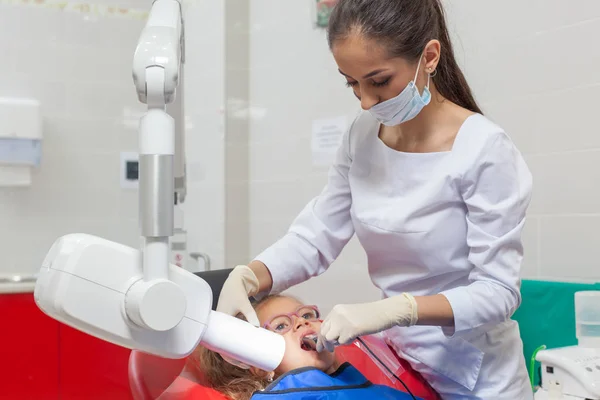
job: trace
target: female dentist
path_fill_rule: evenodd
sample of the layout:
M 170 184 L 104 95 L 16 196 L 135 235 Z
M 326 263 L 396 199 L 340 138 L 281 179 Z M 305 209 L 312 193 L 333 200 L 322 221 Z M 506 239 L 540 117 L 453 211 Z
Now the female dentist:
M 359 336 L 383 331 L 393 349 L 419 371 L 445 399 L 532 399 L 518 326 L 510 317 L 520 304 L 520 268 L 523 252 L 521 237 L 532 189 L 532 177 L 520 153 L 503 130 L 483 116 L 454 57 L 441 0 L 340 0 L 330 17 L 328 42 L 341 74 L 363 108 L 344 137 L 324 190 L 301 211 L 286 234 L 247 266 L 236 266 L 225 283 L 219 299 L 218 310 L 233 315 L 240 312 L 257 325 L 257 319 L 247 297 L 268 292 L 279 292 L 325 272 L 355 233 L 368 256 L 368 271 L 373 282 L 383 292 L 383 300 L 362 304 L 337 305 L 323 322 L 319 347 L 332 351 L 334 343 L 346 344 Z

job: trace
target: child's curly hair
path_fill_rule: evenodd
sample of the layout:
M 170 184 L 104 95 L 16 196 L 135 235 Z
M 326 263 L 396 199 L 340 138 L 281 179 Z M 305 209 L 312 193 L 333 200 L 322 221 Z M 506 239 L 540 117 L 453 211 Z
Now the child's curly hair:
M 193 356 L 187 360 L 194 364 L 194 369 L 200 372 L 202 384 L 218 391 L 233 400 L 249 400 L 255 392 L 264 390 L 270 382 L 266 376 L 262 377 L 254 373 L 248 369 L 242 369 L 231 364 L 224 360 L 221 355 L 203 347 L 198 347 Z
M 220 354 L 203 347 L 199 346 L 187 360 L 187 367 L 203 385 L 216 390 L 233 400 L 249 400 L 254 393 L 265 389 L 270 382 L 267 371 L 263 374 L 257 373 L 255 369 L 243 369 L 235 366 L 224 360 Z M 287 297 L 279 295 L 270 295 L 253 304 L 254 309 L 257 310 L 263 305 L 274 298 Z M 242 315 L 238 315 L 238 318 L 245 319 Z

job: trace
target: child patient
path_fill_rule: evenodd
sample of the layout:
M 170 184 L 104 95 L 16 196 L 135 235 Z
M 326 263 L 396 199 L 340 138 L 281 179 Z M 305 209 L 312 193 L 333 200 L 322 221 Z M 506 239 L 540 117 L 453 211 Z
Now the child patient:
M 264 371 L 256 368 L 244 369 L 239 368 L 225 361 L 219 354 L 202 347 L 198 348 L 188 360 L 188 365 L 186 369 L 196 376 L 204 384 L 224 394 L 234 400 L 249 400 L 253 393 L 264 389 L 275 379 L 286 372 L 305 367 L 314 367 L 329 374 L 335 372 L 339 365 L 334 354 L 326 351 L 319 353 L 312 347 L 307 346 L 302 339 L 307 336 L 316 334 L 320 331 L 319 310 L 313 306 L 308 306 L 291 297 L 279 295 L 271 295 L 263 299 L 254 306 L 261 325 L 265 328 L 280 334 L 285 338 L 286 349 L 282 362 L 275 371 Z
M 192 356 L 188 358 L 185 370 L 188 376 L 202 385 L 218 391 L 233 400 L 249 400 L 256 393 L 264 390 L 277 378 L 291 371 L 311 367 L 332 376 L 339 376 L 348 364 L 337 360 L 335 353 L 325 352 L 317 353 L 315 344 L 309 345 L 310 341 L 303 341 L 304 337 L 316 335 L 321 327 L 319 311 L 315 306 L 308 306 L 291 297 L 279 295 L 270 295 L 254 305 L 261 326 L 283 336 L 285 340 L 286 349 L 281 363 L 275 371 L 264 371 L 257 368 L 243 369 L 235 366 L 224 360 L 221 355 L 202 347 L 198 347 Z M 382 389 L 382 385 L 372 385 L 382 390 L 370 393 L 371 397 L 394 399 L 406 398 L 402 392 L 390 388 Z M 422 398 L 438 399 L 437 395 Z

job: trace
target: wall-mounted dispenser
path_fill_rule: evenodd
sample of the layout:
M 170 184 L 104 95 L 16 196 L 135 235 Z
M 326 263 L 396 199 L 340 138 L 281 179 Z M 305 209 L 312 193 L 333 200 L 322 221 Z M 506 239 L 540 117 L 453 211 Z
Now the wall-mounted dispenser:
M 31 185 L 32 168 L 38 167 L 41 160 L 42 121 L 39 101 L 33 99 L 0 97 L 0 187 L 15 187 Z

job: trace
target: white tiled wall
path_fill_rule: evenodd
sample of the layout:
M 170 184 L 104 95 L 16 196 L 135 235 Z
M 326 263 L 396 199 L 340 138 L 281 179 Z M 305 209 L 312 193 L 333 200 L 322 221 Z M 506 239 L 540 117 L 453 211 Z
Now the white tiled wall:
M 224 265 L 225 255 L 225 177 L 224 168 L 226 147 L 225 138 L 225 0 L 184 0 L 186 44 L 185 111 L 188 122 L 186 133 L 186 146 L 188 190 L 188 197 L 184 206 L 186 228 L 188 232 L 188 247 L 191 252 L 198 251 L 208 254 L 214 267 L 220 268 Z
M 247 263 L 249 250 L 249 180 L 248 155 L 249 92 L 249 1 L 230 1 L 225 3 L 225 93 L 227 106 L 225 116 L 225 182 L 225 264 L 222 266 L 230 268 L 235 265 Z
M 595 120 L 600 84 L 595 68 L 600 60 L 600 47 L 593 45 L 593 38 L 600 36 L 600 2 L 593 0 L 482 1 L 478 0 L 449 1 L 445 2 L 457 56 L 477 97 L 487 114 L 505 128 L 525 155 L 534 175 L 535 193 L 524 238 L 526 253 L 523 276 L 559 279 L 600 279 L 597 226 L 600 218 L 600 132 Z M 344 86 L 327 47 L 324 32 L 312 26 L 310 1 L 280 2 L 253 0 L 251 4 L 250 106 L 265 110 L 264 115 L 253 119 L 250 125 L 250 213 L 251 257 L 282 236 L 303 205 L 320 191 L 326 180 L 326 169 L 312 166 L 310 142 L 311 123 L 313 119 L 332 116 L 353 115 L 359 104 Z M 327 273 L 293 290 L 297 294 L 326 308 L 335 303 L 375 298 L 378 294 L 369 284 L 363 252 L 354 239 Z M 345 284 L 331 284 L 340 278 Z
M 185 1 L 187 52 L 185 98 L 187 132 L 188 198 L 184 206 L 190 250 L 208 252 L 217 268 L 225 266 L 226 254 L 237 262 L 245 245 L 241 232 L 249 232 L 249 259 L 284 234 L 295 215 L 325 185 L 327 168 L 312 166 L 310 142 L 311 124 L 317 118 L 354 115 L 359 106 L 341 79 L 326 44 L 324 30 L 313 28 L 312 1 L 251 0 L 249 11 L 249 36 L 239 48 L 249 43 L 249 71 L 226 65 L 226 31 L 238 25 L 226 20 L 225 1 Z M 50 243 L 64 233 L 83 231 L 135 246 L 138 238 L 137 217 L 137 193 L 119 188 L 118 152 L 137 150 L 137 120 L 144 109 L 136 100 L 130 73 L 131 59 L 143 20 L 95 16 L 0 1 L 0 38 L 11 38 L 0 42 L 0 96 L 30 96 L 42 101 L 44 121 L 44 159 L 31 188 L 0 190 L 0 274 L 35 272 Z M 600 50 L 592 42 L 600 33 L 600 2 L 595 0 L 445 1 L 456 52 L 477 97 L 488 115 L 506 128 L 525 155 L 535 177 L 535 193 L 525 234 L 526 256 L 523 276 L 563 279 L 599 279 L 596 221 L 600 219 L 600 191 L 597 177 L 600 165 L 600 136 L 595 120 L 600 81 L 594 69 L 600 59 Z M 327 308 L 337 302 L 370 300 L 379 296 L 368 279 L 363 251 L 354 238 L 328 273 L 292 291 Z M 241 113 L 249 116 L 249 138 L 245 142 L 242 125 L 237 124 L 239 102 L 231 94 L 237 85 L 248 85 L 249 108 L 241 103 Z M 237 212 L 231 205 L 238 192 L 241 198 L 249 198 L 248 227 L 234 224 Z M 147 10 L 147 1 L 121 0 L 110 4 Z M 248 166 L 248 185 L 238 181 Z M 226 127 L 224 104 L 230 105 Z M 236 240 L 225 241 L 228 234 L 238 234 Z M 241 166 L 233 166 L 238 154 Z M 317 296 L 307 292 L 317 288 Z
M 596 46 L 588 47 L 589 39 L 600 35 L 600 2 L 592 0 L 578 0 L 566 3 L 560 0 L 512 1 L 505 2 L 446 1 L 452 27 L 457 37 L 457 50 L 478 98 L 483 103 L 485 111 L 508 131 L 524 154 L 534 175 L 534 194 L 524 237 L 526 255 L 523 272 L 526 277 L 575 280 L 600 280 L 600 266 L 597 255 L 596 219 L 600 212 L 600 190 L 599 181 L 600 153 L 599 130 L 594 118 L 600 92 L 600 80 L 590 69 L 600 61 L 600 51 Z
M 252 0 L 250 14 L 251 35 L 250 40 L 250 95 L 251 107 L 265 110 L 264 115 L 251 119 L 249 144 L 250 156 L 250 242 L 251 258 L 285 233 L 293 218 L 310 199 L 319 193 L 326 182 L 327 168 L 312 165 L 311 153 L 311 131 L 313 119 L 355 115 L 359 107 L 353 95 L 346 88 L 328 48 L 324 31 L 313 27 L 311 2 L 275 2 L 268 0 Z M 366 268 L 366 256 L 354 238 L 327 273 L 289 291 L 305 300 L 317 304 L 325 311 L 335 303 L 366 301 L 378 298 L 379 293 L 370 283 Z
M 40 168 L 34 174 L 32 186 L 27 188 L 0 188 L 0 275 L 36 273 L 48 248 L 61 234 L 85 232 L 137 247 L 139 235 L 137 191 L 121 189 L 119 182 L 119 159 L 121 151 L 137 151 L 137 122 L 145 109 L 137 99 L 131 76 L 131 64 L 134 50 L 145 20 L 45 8 L 42 2 L 37 5 L 25 5 L 0 1 L 0 96 L 35 97 L 41 101 L 43 117 L 43 156 Z M 223 172 L 223 47 L 223 1 L 185 2 L 187 21 L 187 51 L 185 99 L 187 129 L 188 197 L 184 205 L 190 250 L 207 252 L 216 264 L 223 264 L 224 177 Z M 97 1 L 93 3 L 147 11 L 150 4 L 143 0 Z

